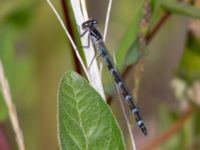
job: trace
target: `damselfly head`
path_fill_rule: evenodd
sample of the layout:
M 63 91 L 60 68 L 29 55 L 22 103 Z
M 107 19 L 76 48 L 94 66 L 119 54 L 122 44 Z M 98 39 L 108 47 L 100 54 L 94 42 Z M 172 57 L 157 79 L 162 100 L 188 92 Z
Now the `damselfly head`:
M 82 25 L 83 28 L 88 28 L 93 26 L 97 24 L 97 20 L 93 19 L 91 20 L 85 21 Z

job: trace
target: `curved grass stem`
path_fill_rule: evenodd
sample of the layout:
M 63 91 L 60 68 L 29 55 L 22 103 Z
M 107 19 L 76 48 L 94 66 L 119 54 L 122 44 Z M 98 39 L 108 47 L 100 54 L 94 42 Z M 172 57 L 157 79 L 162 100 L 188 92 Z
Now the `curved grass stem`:
M 108 28 L 110 17 L 111 10 L 112 6 L 112 0 L 109 0 L 107 11 L 106 16 L 105 26 L 104 29 L 103 40 L 106 41 L 106 39 Z
M 65 25 L 60 16 L 56 10 L 54 6 L 51 2 L 50 0 L 47 0 L 47 2 L 56 16 L 61 25 L 65 32 L 73 48 L 74 49 L 78 59 L 79 59 L 80 62 L 84 71 L 88 78 L 89 78 L 89 76 L 86 68 L 83 61 L 82 60 L 77 48 L 77 45 L 76 47 L 75 43 L 72 38 L 65 26 Z
M 89 65 L 93 59 L 95 54 L 93 46 L 90 46 L 90 48 L 83 48 L 87 64 L 87 68 L 85 65 L 80 55 L 77 47 L 71 36 L 65 26 L 65 25 L 60 16 L 53 5 L 50 0 L 47 0 L 48 3 L 51 8 L 59 21 L 67 36 L 72 46 L 75 51 L 77 57 L 88 79 L 91 85 L 100 93 L 104 100 L 105 98 L 105 96 L 102 84 L 101 77 L 97 63 L 97 62 L 95 59 L 93 62 L 90 68 L 91 69 L 86 69 L 90 66 Z M 81 4 L 79 0 L 71 0 L 70 2 L 72 7 L 73 13 L 77 24 L 80 28 L 80 32 L 82 32 L 82 28 L 81 27 L 82 23 L 86 20 L 84 19 L 87 18 L 87 11 L 85 3 L 84 5 L 84 0 L 80 1 L 82 2 Z M 87 36 L 83 36 L 81 40 L 82 44 L 83 45 L 88 42 L 88 40 Z M 83 15 L 82 11 L 85 12 Z M 82 9 L 81 11 L 81 7 L 82 5 Z

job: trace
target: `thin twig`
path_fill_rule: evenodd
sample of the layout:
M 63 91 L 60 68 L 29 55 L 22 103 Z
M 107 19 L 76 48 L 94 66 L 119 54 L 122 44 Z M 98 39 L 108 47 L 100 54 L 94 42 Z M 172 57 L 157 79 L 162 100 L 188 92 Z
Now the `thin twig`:
M 136 63 L 135 64 L 133 77 L 135 82 L 134 83 L 134 95 L 135 99 L 138 99 L 138 93 L 140 85 L 141 80 L 141 76 L 144 69 L 145 59 L 145 49 L 147 44 L 146 43 L 146 38 L 145 38 L 149 30 L 149 26 L 151 17 L 151 13 L 150 0 L 144 0 L 143 9 L 143 15 L 140 21 L 140 30 L 138 35 L 139 43 L 139 49 L 140 49 L 139 53 L 139 57 Z
M 167 20 L 170 18 L 171 14 L 169 13 L 168 15 L 168 13 L 164 15 L 158 22 L 154 27 L 151 32 L 148 33 L 145 38 L 146 38 L 146 44 L 145 48 L 148 47 L 148 46 L 157 33 Z M 124 69 L 124 70 L 122 74 L 122 75 L 124 78 L 127 77 L 128 74 L 132 67 L 136 65 L 133 64 L 128 66 Z
M 7 106 L 10 119 L 12 126 L 16 136 L 16 140 L 19 150 L 25 150 L 25 148 L 23 136 L 22 131 L 20 127 L 18 119 L 16 110 L 15 106 L 12 102 L 12 100 L 9 86 L 8 82 L 5 77 L 4 74 L 3 66 L 0 60 L 0 89 L 2 92 L 3 97 Z
M 79 60 L 86 75 L 89 80 L 90 78 L 90 76 L 89 76 L 86 68 L 83 61 L 82 60 L 77 48 L 71 36 L 65 26 L 65 25 L 60 16 L 53 5 L 50 0 L 47 0 L 48 3 L 51 8 L 59 21 L 67 36 L 73 48 L 74 49 L 78 59 L 79 59 Z
M 157 33 L 163 25 L 169 18 L 171 15 L 171 13 L 166 13 L 166 15 L 165 13 L 154 27 L 150 33 L 146 36 L 147 45 L 150 43 L 153 38 Z
M 171 17 L 171 13 L 170 12 L 166 12 L 168 13 L 165 13 L 154 27 L 146 36 L 145 39 L 146 37 L 146 44 L 145 48 L 148 47 L 151 42 L 154 38 L 157 33 L 166 22 Z M 128 75 L 130 71 L 135 65 L 136 64 L 133 64 L 126 66 L 124 70 L 122 72 L 122 77 L 125 79 Z M 107 99 L 108 99 L 109 104 L 111 104 L 112 101 L 112 97 L 115 95 L 109 95 Z M 179 2 L 182 0 L 178 0 Z
M 122 111 L 123 116 L 126 122 L 126 123 L 130 137 L 131 141 L 132 150 L 136 150 L 136 147 L 134 139 L 132 130 L 129 119 L 128 118 L 125 110 L 126 110 L 122 99 L 120 95 L 120 92 L 118 87 L 116 83 L 116 87 L 119 99 L 120 104 Z M 114 63 L 116 66 L 116 59 L 117 58 L 113 57 L 114 59 Z M 114 56 L 116 55 L 112 55 Z
M 150 33 L 146 36 L 147 44 L 148 45 L 157 33 L 167 20 L 171 17 L 171 13 L 170 12 L 166 12 L 161 18 L 158 22 L 154 27 Z M 182 0 L 176 0 L 179 2 L 184 1 Z
M 103 40 L 106 41 L 106 39 L 108 28 L 110 16 L 112 5 L 112 0 L 109 0 L 109 2 L 107 10 L 106 18 L 105 25 L 104 29 Z
M 158 22 L 152 30 L 151 32 L 146 35 L 146 44 L 145 48 L 147 47 L 155 36 L 156 34 L 167 20 L 168 20 L 171 15 L 172 14 L 168 14 L 168 13 L 164 15 Z M 130 65 L 128 66 L 127 66 L 124 70 L 122 74 L 123 77 L 126 77 L 133 66 L 136 66 L 134 65 Z
M 47 2 L 53 11 L 59 21 L 67 36 L 79 60 L 86 75 L 90 83 L 101 95 L 105 100 L 105 96 L 103 88 L 101 78 L 100 80 L 100 75 L 98 67 L 96 60 L 94 60 L 89 70 L 87 70 L 82 60 L 76 45 L 68 31 L 65 26 L 65 25 L 60 16 L 53 5 L 50 0 L 47 0 Z M 81 13 L 80 1 L 78 0 L 69 1 L 71 2 L 72 9 L 74 13 L 74 16 L 78 26 L 81 27 L 81 24 L 85 21 L 83 15 L 82 11 Z M 91 63 L 91 60 L 93 60 L 94 54 L 94 48 L 92 47 L 89 48 L 91 49 L 84 49 L 84 53 L 86 58 L 87 64 L 87 65 Z M 81 44 L 88 42 L 88 41 L 87 37 L 83 37 L 81 41 L 83 43 Z M 82 28 L 79 29 L 82 31 Z
M 154 27 L 151 32 L 148 33 L 145 38 L 146 40 L 146 46 L 144 48 L 148 47 L 148 46 L 153 39 L 157 33 L 168 19 L 169 19 L 171 15 L 172 14 L 167 12 L 164 16 L 163 14 L 163 18 L 162 16 L 161 18 L 158 22 Z M 121 76 L 126 77 L 133 66 L 136 66 L 133 64 L 128 66 L 124 69 L 124 70 L 122 74 L 124 74 Z
M 174 124 L 163 133 L 159 136 L 154 139 L 140 150 L 153 150 L 155 149 L 160 145 L 166 141 L 172 136 L 177 133 L 177 132 L 184 124 L 190 117 L 193 114 L 194 110 L 195 109 L 190 106 L 181 116 Z
M 167 14 L 163 16 L 158 22 L 152 30 L 151 32 L 146 35 L 146 45 L 145 49 L 147 47 L 155 36 L 156 34 L 167 20 L 168 20 L 171 15 L 172 14 L 167 15 Z M 132 64 L 127 66 L 126 66 L 124 70 L 122 72 L 122 76 L 124 79 L 127 78 L 128 75 L 131 70 L 135 65 L 136 64 Z M 107 99 L 109 104 L 111 104 L 112 100 L 112 99 L 114 95 L 108 95 Z

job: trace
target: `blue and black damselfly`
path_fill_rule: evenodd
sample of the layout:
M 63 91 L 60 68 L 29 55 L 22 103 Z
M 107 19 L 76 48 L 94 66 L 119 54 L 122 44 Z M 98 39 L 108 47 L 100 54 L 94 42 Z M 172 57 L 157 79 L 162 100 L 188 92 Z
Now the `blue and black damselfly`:
M 146 134 L 147 136 L 147 130 L 142 119 L 138 109 L 136 105 L 134 104 L 133 99 L 121 77 L 114 65 L 114 64 L 106 47 L 103 41 L 103 39 L 100 33 L 95 26 L 97 23 L 97 21 L 95 20 L 88 20 L 82 24 L 82 28 L 85 30 L 81 36 L 81 37 L 85 35 L 88 31 L 89 33 L 89 37 L 91 37 L 93 43 L 100 56 L 102 57 L 103 61 L 106 65 L 108 67 L 109 71 L 113 77 L 116 83 L 119 88 L 121 93 L 128 104 L 131 111 L 132 112 L 134 113 L 137 124 L 140 128 L 145 136 Z M 89 41 L 87 42 L 89 43 Z M 89 46 L 89 44 L 87 45 Z

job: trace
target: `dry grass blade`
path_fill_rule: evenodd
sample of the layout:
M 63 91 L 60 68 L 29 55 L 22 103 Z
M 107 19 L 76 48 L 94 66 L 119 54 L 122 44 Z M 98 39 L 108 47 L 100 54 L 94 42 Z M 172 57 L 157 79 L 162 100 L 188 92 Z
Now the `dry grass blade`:
M 136 147 L 134 138 L 132 130 L 130 123 L 130 122 L 126 113 L 124 103 L 123 105 L 123 101 L 120 96 L 120 92 L 118 87 L 116 85 L 118 95 L 120 100 L 118 101 L 120 101 L 120 105 L 122 109 L 123 115 L 126 122 L 126 123 L 130 137 L 131 141 L 131 146 L 132 148 L 130 149 L 135 150 L 136 150 Z
M 8 107 L 8 111 L 12 126 L 16 136 L 16 141 L 18 145 L 19 150 L 25 150 L 23 135 L 21 129 L 19 125 L 19 123 L 16 110 L 15 107 L 15 106 L 12 102 L 12 100 L 10 90 L 8 83 L 8 82 L 5 77 L 4 74 L 3 66 L 0 60 L 0 89 L 2 93 L 4 99 L 7 107 Z
M 90 79 L 86 68 L 82 60 L 80 55 L 79 54 L 78 50 L 75 44 L 75 43 L 72 38 L 65 26 L 65 25 L 60 16 L 53 5 L 50 0 L 47 0 L 47 2 L 55 14 L 60 23 L 66 34 L 73 48 L 74 49 L 78 59 L 79 59 L 80 62 L 84 71 L 88 78 L 89 79 Z
M 109 2 L 107 10 L 106 18 L 105 25 L 104 29 L 103 40 L 106 41 L 107 31 L 108 31 L 108 27 L 110 16 L 112 5 L 112 0 L 109 0 Z
M 120 106 L 121 107 L 124 119 L 125 119 L 129 134 L 130 137 L 132 150 L 136 150 L 136 146 L 132 130 L 130 122 L 126 112 L 126 109 L 123 102 L 122 98 L 121 98 L 119 89 L 117 85 L 116 84 L 117 93 L 119 98 Z M 116 66 L 116 60 L 114 56 L 114 62 Z
M 86 4 L 86 1 L 85 0 L 81 0 L 81 5 L 83 16 L 85 20 L 88 20 L 89 17 L 88 16 Z
M 62 26 L 74 49 L 77 56 L 85 72 L 90 83 L 101 95 L 105 100 L 105 96 L 101 80 L 101 78 L 96 60 L 94 60 L 89 70 L 87 69 L 86 68 L 79 54 L 77 47 L 71 37 L 62 20 L 60 16 L 53 5 L 50 0 L 47 0 L 48 3 L 55 14 L 57 18 Z M 80 28 L 80 32 L 82 32 L 81 24 L 85 21 L 83 14 L 82 10 L 86 13 L 84 13 L 86 16 L 85 16 L 87 19 L 87 11 L 85 3 L 83 4 L 78 0 L 74 0 L 70 2 L 72 3 L 71 4 L 75 19 L 77 24 Z M 94 50 L 91 46 L 89 49 L 84 50 L 85 58 L 86 56 L 87 65 L 90 64 L 94 57 L 95 53 L 94 54 Z M 87 36 L 86 36 L 82 38 L 82 43 L 87 43 L 88 41 L 88 40 Z M 84 7 L 81 11 L 81 6 Z
M 93 45 L 91 44 L 89 48 L 83 48 L 87 64 L 88 69 L 88 73 L 90 77 L 90 84 L 100 93 L 103 98 L 104 100 L 105 98 L 105 96 L 102 83 L 101 76 L 98 65 L 96 59 L 94 59 L 95 55 L 95 51 Z M 80 5 L 79 0 L 70 0 L 73 12 L 75 19 L 75 20 L 77 24 L 80 28 L 80 33 L 83 33 L 84 31 L 81 26 L 85 19 L 88 19 L 88 15 L 85 1 L 83 0 L 82 0 Z M 88 36 L 86 35 L 81 38 L 82 45 L 87 45 L 88 43 Z M 91 40 L 90 42 L 91 43 Z

